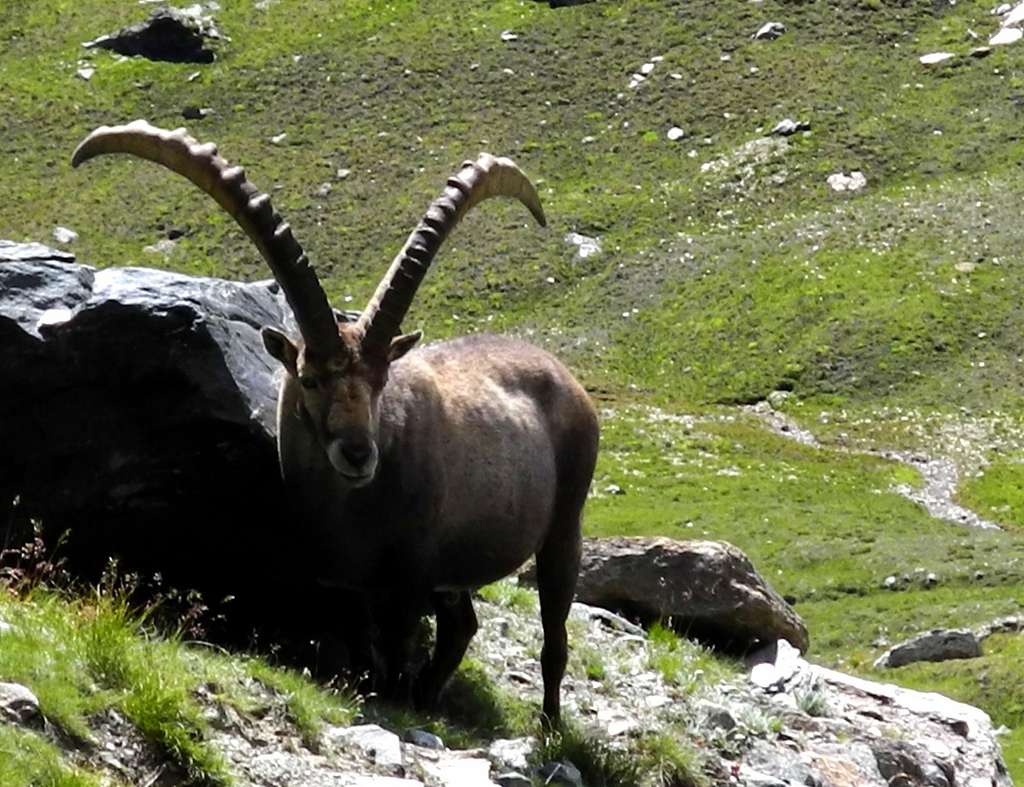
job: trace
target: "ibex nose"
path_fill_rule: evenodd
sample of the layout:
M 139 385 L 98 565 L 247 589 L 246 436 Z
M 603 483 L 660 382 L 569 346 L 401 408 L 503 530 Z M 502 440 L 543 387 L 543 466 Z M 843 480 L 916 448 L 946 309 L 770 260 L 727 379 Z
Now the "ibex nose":
M 357 469 L 363 466 L 370 457 L 372 452 L 372 445 L 367 441 L 347 441 L 341 445 L 341 451 L 345 459 L 350 463 L 352 467 Z

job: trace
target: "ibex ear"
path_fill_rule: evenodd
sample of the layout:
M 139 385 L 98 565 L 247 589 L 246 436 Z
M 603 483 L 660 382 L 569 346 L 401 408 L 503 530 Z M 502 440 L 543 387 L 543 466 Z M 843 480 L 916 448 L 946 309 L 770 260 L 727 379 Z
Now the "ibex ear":
M 293 377 L 297 376 L 297 367 L 298 347 L 282 332 L 269 326 L 261 329 L 261 336 L 265 347 L 270 354 L 282 364 Z
M 399 359 L 409 352 L 413 347 L 422 337 L 422 331 L 417 330 L 411 333 L 398 336 L 392 339 L 388 353 L 388 363 L 393 362 Z

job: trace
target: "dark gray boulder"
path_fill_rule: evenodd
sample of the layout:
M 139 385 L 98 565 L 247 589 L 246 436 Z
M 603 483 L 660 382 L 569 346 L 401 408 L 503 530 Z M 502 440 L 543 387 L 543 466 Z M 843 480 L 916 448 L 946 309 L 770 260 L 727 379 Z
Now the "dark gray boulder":
M 982 655 L 980 640 L 974 632 L 966 629 L 934 629 L 919 634 L 892 647 L 876 660 L 874 666 L 879 669 L 900 667 L 908 664 L 925 661 L 935 662 L 956 659 L 978 658 Z
M 142 56 L 156 61 L 209 63 L 215 60 L 215 53 L 208 45 L 210 40 L 220 37 L 212 22 L 207 18 L 177 8 L 170 7 L 157 9 L 147 20 L 124 28 L 114 33 L 102 36 L 84 44 L 88 48 L 104 48 L 128 56 Z
M 617 537 L 585 540 L 575 598 L 582 603 L 611 610 L 645 623 L 666 621 L 681 633 L 726 651 L 745 652 L 759 645 L 785 639 L 802 653 L 809 647 L 809 636 L 803 621 L 784 599 L 761 577 L 745 554 L 734 546 L 724 542 L 704 541 L 682 541 L 665 538 Z M 535 581 L 529 572 L 522 578 L 529 582 Z
M 255 620 L 319 625 L 327 602 L 308 571 L 308 550 L 288 513 L 277 466 L 275 440 L 276 363 L 265 352 L 258 332 L 263 325 L 281 325 L 295 333 L 284 299 L 273 282 L 238 283 L 137 268 L 97 269 L 68 262 L 69 255 L 39 245 L 0 244 L 0 446 L 0 543 L 17 544 L 28 537 L 27 522 L 40 522 L 51 547 L 65 534 L 62 551 L 75 575 L 95 579 L 111 557 L 146 577 L 158 572 L 169 586 L 201 589 L 209 603 L 232 595 L 231 618 L 247 637 Z

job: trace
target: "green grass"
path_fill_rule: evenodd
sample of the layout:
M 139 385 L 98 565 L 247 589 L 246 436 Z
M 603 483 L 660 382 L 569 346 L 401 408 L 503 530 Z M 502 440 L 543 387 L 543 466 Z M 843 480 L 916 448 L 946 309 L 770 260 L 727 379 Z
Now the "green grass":
M 591 733 L 586 733 L 573 723 L 566 723 L 561 731 L 543 736 L 532 757 L 537 764 L 553 762 L 569 762 L 579 770 L 585 784 L 597 787 L 702 787 L 708 783 L 703 771 L 703 762 L 700 753 L 686 742 L 685 732 L 677 730 L 649 733 L 630 741 L 625 748 L 614 747 L 607 741 Z
M 37 787 L 98 787 L 107 783 L 99 775 L 70 765 L 62 758 L 60 750 L 56 746 L 33 733 L 8 724 L 0 725 L 0 787 L 23 787 L 28 784 Z
M 1024 524 L 1024 463 L 1002 458 L 983 468 L 976 476 L 967 479 L 960 489 L 958 497 L 962 504 L 977 511 L 984 516 L 1009 528 L 1019 530 Z
M 93 745 L 92 721 L 103 709 L 116 708 L 180 770 L 188 783 L 212 785 L 229 783 L 227 765 L 206 739 L 208 728 L 195 695 L 200 686 L 220 686 L 220 700 L 243 707 L 252 703 L 243 681 L 257 679 L 283 696 L 296 727 L 311 742 L 322 722 L 347 723 L 353 719 L 359 706 L 352 694 L 326 692 L 296 673 L 276 669 L 257 659 L 230 659 L 204 648 L 192 648 L 175 636 L 159 635 L 147 625 L 148 612 L 133 610 L 120 593 L 105 590 L 71 601 L 39 589 L 20 599 L 8 594 L 0 595 L 0 618 L 12 625 L 14 631 L 4 634 L 0 655 L 0 678 L 28 686 L 39 699 L 41 710 L 49 722 L 87 748 Z M 40 774 L 58 774 L 60 769 L 49 764 L 55 755 L 47 742 L 37 736 L 26 750 L 24 769 L 37 769 Z M 46 784 L 80 783 L 55 781 L 48 775 Z M 65 778 L 91 778 L 84 775 Z

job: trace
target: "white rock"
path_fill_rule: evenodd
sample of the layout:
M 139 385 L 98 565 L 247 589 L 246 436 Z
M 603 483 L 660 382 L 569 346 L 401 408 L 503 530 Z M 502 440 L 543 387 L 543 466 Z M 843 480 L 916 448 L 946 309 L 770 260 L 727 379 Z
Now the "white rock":
M 492 742 L 487 751 L 487 756 L 499 769 L 526 772 L 529 768 L 528 759 L 535 747 L 535 742 L 532 738 L 497 739 Z
M 782 34 L 786 32 L 786 27 L 781 23 L 772 21 L 766 23 L 759 28 L 751 37 L 756 40 L 773 40 L 779 38 Z
M 68 322 L 73 317 L 73 313 L 70 309 L 64 308 L 52 308 L 44 311 L 37 322 L 36 328 L 38 329 L 43 327 L 59 325 Z M 0 626 L 0 633 L 6 633 L 5 629 Z
M 435 762 L 424 760 L 420 762 L 420 767 L 445 787 L 497 787 L 490 777 L 491 764 L 488 760 L 480 758 L 467 758 L 445 757 Z
M 66 227 L 57 225 L 54 229 L 52 235 L 57 242 L 63 244 L 69 244 L 77 240 L 79 236 L 78 233 Z
M 919 60 L 922 64 L 931 65 L 941 63 L 949 60 L 955 57 L 955 53 L 945 52 L 933 52 L 920 56 Z
M 1021 3 L 1008 12 L 1008 13 L 1001 23 L 1004 28 L 1018 26 L 1024 21 L 1024 3 Z
M 518 34 L 510 30 L 506 30 L 501 32 L 500 37 L 502 41 L 509 42 L 513 41 L 518 40 L 519 36 Z
M 595 254 L 599 254 L 602 250 L 601 244 L 599 238 L 587 236 L 576 232 L 570 232 L 564 238 L 566 242 L 577 246 L 577 257 L 581 259 L 585 259 Z
M 1004 3 L 993 9 L 992 14 L 1000 16 L 1004 15 L 1010 12 L 1013 7 L 1008 3 Z
M 642 65 L 640 71 L 641 74 L 646 75 L 650 74 L 654 70 L 655 66 L 654 62 L 649 62 Z
M 10 624 L 5 621 L 0 620 L 0 636 L 14 632 L 14 627 Z
M 17 724 L 35 726 L 41 719 L 41 713 L 38 699 L 30 689 L 20 684 L 14 683 L 0 683 L 0 719 Z
M 287 132 L 283 132 L 283 133 L 273 136 L 270 141 L 274 144 L 279 144 L 285 140 L 287 136 Z
M 89 81 L 95 73 L 96 69 L 90 66 L 80 67 L 76 72 L 76 76 L 81 79 L 85 81 Z
M 1008 45 L 1018 42 L 1024 35 L 1024 31 L 1017 27 L 1004 27 L 989 39 L 989 45 L 994 46 Z
M 342 180 L 347 179 L 351 174 L 351 170 L 346 168 L 341 168 L 337 170 L 336 175 L 337 179 Z
M 832 189 L 837 192 L 854 192 L 863 189 L 867 184 L 866 178 L 862 172 L 858 171 L 853 171 L 848 175 L 841 173 L 834 173 L 827 178 L 827 182 Z
M 397 735 L 374 724 L 347 727 L 332 726 L 325 728 L 321 734 L 321 742 L 329 751 L 347 748 L 355 748 L 378 765 L 385 766 L 402 765 L 401 743 Z
M 677 126 L 673 126 L 668 130 L 667 134 L 667 138 L 671 141 L 676 141 L 684 137 L 685 133 L 682 128 Z

